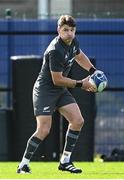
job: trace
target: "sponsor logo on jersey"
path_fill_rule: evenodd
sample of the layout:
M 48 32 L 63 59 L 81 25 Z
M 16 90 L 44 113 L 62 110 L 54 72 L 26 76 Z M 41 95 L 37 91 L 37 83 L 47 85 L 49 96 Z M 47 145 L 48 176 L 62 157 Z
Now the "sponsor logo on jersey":
M 67 53 L 65 56 L 65 59 L 69 58 L 68 57 Z
M 73 56 L 73 58 L 69 60 L 70 65 L 74 60 L 75 58 Z
M 76 53 L 77 51 L 74 45 L 73 49 L 73 53 Z

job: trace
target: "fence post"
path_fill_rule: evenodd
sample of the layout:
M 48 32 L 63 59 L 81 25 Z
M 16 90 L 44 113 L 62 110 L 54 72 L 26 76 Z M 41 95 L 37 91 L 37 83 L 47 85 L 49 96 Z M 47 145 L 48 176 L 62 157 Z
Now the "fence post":
M 10 34 L 12 29 L 12 13 L 11 9 L 6 9 L 5 12 L 5 17 L 7 21 L 7 25 L 8 37 L 8 45 L 7 50 L 8 56 L 7 63 L 8 61 L 7 65 L 7 69 L 8 73 L 7 78 L 7 88 L 11 89 L 12 87 L 12 75 L 11 77 L 12 71 L 12 64 L 10 58 L 12 54 L 13 42 L 12 35 Z M 10 91 L 8 91 L 7 96 L 7 108 L 11 108 L 12 106 L 12 92 Z

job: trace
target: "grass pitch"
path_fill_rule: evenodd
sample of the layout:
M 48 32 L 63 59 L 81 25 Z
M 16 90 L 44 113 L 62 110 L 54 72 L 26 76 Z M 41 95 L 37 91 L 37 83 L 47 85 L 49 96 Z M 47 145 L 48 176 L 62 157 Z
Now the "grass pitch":
M 32 162 L 31 161 L 30 166 L 32 170 L 32 174 L 17 174 L 16 171 L 18 164 L 18 162 L 0 162 L 0 179 L 124 179 L 124 163 L 118 162 L 113 163 L 109 162 L 76 162 L 74 163 L 75 165 L 83 170 L 83 173 L 79 174 L 72 174 L 68 172 L 66 172 L 58 171 L 58 163 L 56 162 Z

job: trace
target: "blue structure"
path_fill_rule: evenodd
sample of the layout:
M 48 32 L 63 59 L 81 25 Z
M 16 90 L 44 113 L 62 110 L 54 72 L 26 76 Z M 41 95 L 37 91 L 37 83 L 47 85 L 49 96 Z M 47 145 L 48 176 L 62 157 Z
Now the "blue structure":
M 124 87 L 124 81 L 119 77 L 123 75 L 123 71 L 124 61 L 123 62 L 124 54 L 123 48 L 124 44 L 124 20 L 120 19 L 112 20 L 105 19 L 91 20 L 85 20 L 77 19 L 77 36 L 80 42 L 81 47 L 84 52 L 90 57 L 95 57 L 97 65 L 99 68 L 106 72 L 109 79 L 109 87 Z M 4 85 L 7 84 L 7 71 L 9 71 L 8 64 L 10 56 L 19 55 L 39 55 L 43 56 L 43 52 L 53 37 L 55 37 L 57 33 L 56 30 L 56 20 L 15 20 L 7 19 L 9 20 L 1 20 L 0 23 L 0 84 Z
M 94 57 L 96 60 L 96 66 L 105 72 L 108 78 L 109 86 L 111 88 L 124 88 L 124 82 L 123 78 L 124 74 L 124 19 L 97 19 L 93 20 L 77 19 L 77 36 L 80 42 L 81 48 L 88 57 Z M 10 57 L 18 55 L 38 55 L 42 57 L 44 51 L 51 40 L 57 35 L 56 26 L 56 20 L 19 20 L 10 19 L 6 20 L 0 20 L 0 88 L 9 88 L 11 85 L 11 62 Z M 124 128 L 123 130 L 124 104 L 123 98 L 124 96 L 124 92 L 106 92 L 96 95 L 98 109 L 98 114 L 96 119 L 95 150 L 97 152 L 103 153 L 104 152 L 109 153 L 117 144 L 120 148 L 124 148 Z M 0 101 L 4 95 L 3 93 L 0 97 Z

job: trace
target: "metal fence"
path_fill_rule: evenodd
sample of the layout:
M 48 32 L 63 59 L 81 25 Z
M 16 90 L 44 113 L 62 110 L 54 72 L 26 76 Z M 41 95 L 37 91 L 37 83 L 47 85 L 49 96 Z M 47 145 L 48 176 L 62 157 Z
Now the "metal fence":
M 97 116 L 95 122 L 95 153 L 110 155 L 113 150 L 113 149 L 117 148 L 120 149 L 124 149 L 124 90 L 123 88 L 121 89 L 112 89 L 114 90 L 108 89 L 109 90 L 98 94 L 97 94 L 96 98 L 97 104 Z
M 102 28 L 94 30 L 90 30 L 90 26 L 94 22 L 88 22 L 89 26 L 89 31 L 87 30 L 85 22 L 84 23 L 85 25 L 83 30 L 79 29 L 77 33 L 81 43 L 82 49 L 85 49 L 86 54 L 96 56 L 97 65 L 100 65 L 103 69 L 105 68 L 106 73 L 108 76 L 110 81 L 110 85 L 107 90 L 101 93 L 96 94 L 97 110 L 97 116 L 95 122 L 95 139 L 94 152 L 102 154 L 109 154 L 113 148 L 119 148 L 124 149 L 124 123 L 123 119 L 124 111 L 124 89 L 123 77 L 124 73 L 123 68 L 123 61 L 124 53 L 122 50 L 124 45 L 123 41 L 124 35 L 124 28 L 121 28 L 120 32 L 117 28 L 117 24 L 113 25 L 113 30 L 115 27 L 115 31 L 108 29 L 108 31 L 105 29 L 101 31 Z M 11 66 L 10 55 L 30 55 L 32 54 L 37 55 L 41 55 L 44 50 L 52 38 L 57 34 L 55 30 L 53 31 L 55 27 L 55 22 L 49 24 L 47 31 L 44 30 L 44 27 L 41 27 L 42 30 L 36 30 L 36 26 L 33 31 L 33 29 L 30 23 L 28 21 L 26 26 L 29 26 L 29 30 L 28 28 L 21 31 L 17 26 L 16 30 L 14 21 L 14 28 L 9 26 L 13 24 L 7 24 L 11 22 L 0 22 L 6 24 L 5 27 L 8 26 L 9 30 L 0 29 L 0 38 L 1 42 L 0 44 L 1 50 L 0 61 L 0 108 L 5 108 L 12 107 L 11 71 Z M 100 52 L 101 40 L 101 36 L 103 42 L 102 46 L 105 46 L 102 52 Z M 108 52 L 105 50 L 112 46 L 112 50 Z M 118 56 L 117 62 L 114 53 Z M 115 50 L 116 48 L 116 52 L 113 51 L 113 46 Z M 35 21 L 35 25 L 38 23 Z M 29 32 L 30 27 L 32 28 Z M 21 22 L 19 26 L 21 27 Z M 123 26 L 124 27 L 124 23 L 123 21 Z M 112 39 L 109 37 L 112 36 Z M 91 41 L 88 39 L 91 38 Z M 102 56 L 105 54 L 105 57 Z

